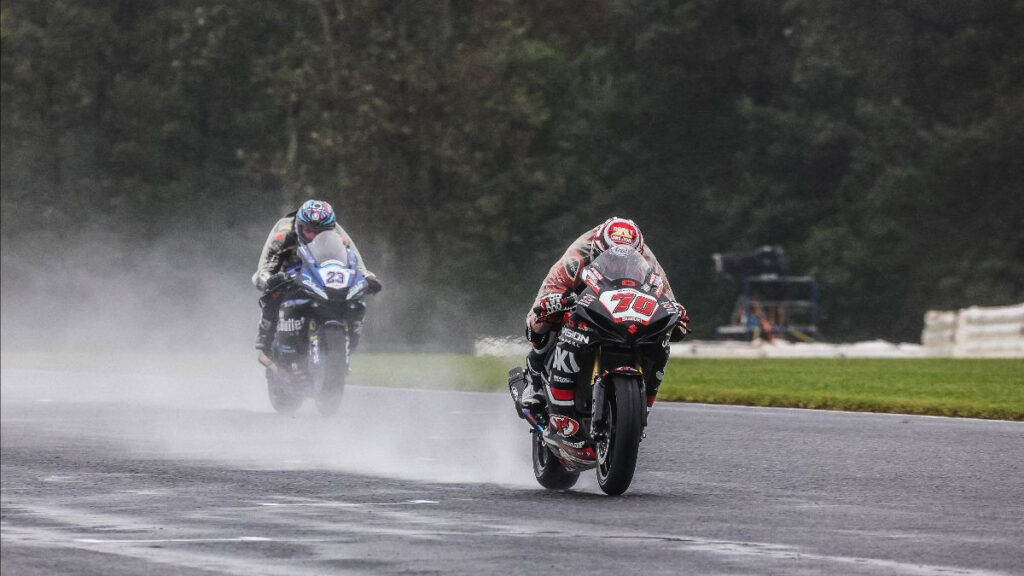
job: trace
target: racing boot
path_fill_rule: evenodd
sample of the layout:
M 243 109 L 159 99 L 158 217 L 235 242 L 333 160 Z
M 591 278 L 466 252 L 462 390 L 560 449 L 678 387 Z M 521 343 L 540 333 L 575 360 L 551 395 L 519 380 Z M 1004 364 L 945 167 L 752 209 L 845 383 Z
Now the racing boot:
M 543 390 L 538 384 L 534 384 L 533 376 L 531 376 L 529 368 L 516 367 L 509 371 L 508 384 L 511 396 L 515 404 L 517 414 L 520 418 L 524 418 L 523 409 L 527 409 L 536 418 L 541 418 L 545 402 Z M 536 375 L 536 382 L 539 382 L 539 375 Z
M 523 388 L 519 401 L 521 406 L 534 412 L 542 408 L 546 403 L 546 397 L 544 393 L 540 374 L 528 367 L 523 373 L 528 384 Z
M 531 344 L 531 349 L 527 356 L 526 368 L 522 371 L 527 384 L 522 390 L 518 402 L 522 407 L 531 409 L 531 411 L 538 410 L 547 404 L 543 386 L 541 371 L 544 370 L 545 360 L 557 342 L 551 332 L 540 334 L 533 332 L 528 326 L 526 330 L 527 338 Z

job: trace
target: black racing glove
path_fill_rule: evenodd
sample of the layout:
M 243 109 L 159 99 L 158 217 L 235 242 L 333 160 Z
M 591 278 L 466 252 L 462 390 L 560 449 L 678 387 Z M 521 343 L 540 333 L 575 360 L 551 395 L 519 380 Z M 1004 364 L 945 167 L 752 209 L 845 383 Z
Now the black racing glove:
M 679 322 L 673 329 L 669 339 L 670 342 L 679 342 L 683 340 L 690 332 L 690 330 L 687 323 Z
M 526 328 L 526 337 L 527 339 L 535 349 L 541 349 L 546 342 L 548 338 L 552 333 L 551 331 L 539 332 L 534 332 L 529 325 Z
M 289 277 L 285 272 L 281 271 L 271 275 L 267 280 L 265 284 L 266 291 L 272 291 L 279 288 L 289 281 Z
M 366 277 L 367 286 L 367 290 L 369 294 L 376 294 L 382 290 L 382 283 L 375 277 Z
M 688 325 L 690 318 L 686 309 L 683 305 L 677 302 L 673 302 L 671 305 L 681 314 L 670 336 L 670 342 L 678 342 L 683 340 L 690 332 Z

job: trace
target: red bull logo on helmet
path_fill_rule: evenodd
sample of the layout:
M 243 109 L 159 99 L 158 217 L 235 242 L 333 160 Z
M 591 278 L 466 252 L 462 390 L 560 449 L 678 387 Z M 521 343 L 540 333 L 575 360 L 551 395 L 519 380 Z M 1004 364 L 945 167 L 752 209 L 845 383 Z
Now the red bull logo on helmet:
M 619 244 L 632 245 L 636 243 L 637 235 L 635 229 L 628 225 L 619 224 L 611 228 L 609 232 L 609 237 L 612 243 Z
M 611 220 L 606 224 L 602 233 L 602 238 L 605 248 L 609 248 L 616 245 L 625 245 L 640 250 L 642 245 L 642 238 L 638 227 L 630 220 L 616 218 Z

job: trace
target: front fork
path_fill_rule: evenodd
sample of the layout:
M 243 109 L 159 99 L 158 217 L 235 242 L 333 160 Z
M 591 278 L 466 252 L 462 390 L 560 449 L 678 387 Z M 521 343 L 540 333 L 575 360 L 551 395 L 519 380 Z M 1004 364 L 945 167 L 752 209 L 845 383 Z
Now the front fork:
M 608 430 L 608 416 L 605 411 L 608 392 L 606 382 L 611 380 L 607 377 L 612 374 L 621 374 L 636 380 L 640 387 L 641 397 L 646 399 L 646 383 L 642 370 L 638 367 L 642 365 L 639 358 L 634 358 L 634 366 L 628 366 L 624 365 L 610 370 L 600 371 L 600 348 L 595 352 L 594 371 L 592 382 L 592 405 L 591 432 L 596 442 L 604 439 Z M 647 425 L 647 410 L 643 410 L 641 417 L 641 425 L 645 429 Z
M 288 329 L 284 331 L 279 330 L 276 355 L 280 360 L 279 364 L 286 368 L 293 379 L 298 382 L 318 381 L 319 372 L 323 370 L 326 362 L 322 330 L 336 324 L 345 335 L 345 368 L 349 370 L 350 358 L 348 322 L 333 319 L 323 320 L 315 312 L 313 308 L 308 306 L 304 308 L 283 306 L 278 326 L 283 325 Z

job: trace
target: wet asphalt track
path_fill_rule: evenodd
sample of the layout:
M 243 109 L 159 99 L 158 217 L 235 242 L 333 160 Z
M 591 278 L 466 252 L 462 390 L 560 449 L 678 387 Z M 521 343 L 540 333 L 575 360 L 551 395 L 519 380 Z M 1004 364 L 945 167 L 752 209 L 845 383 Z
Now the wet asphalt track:
M 503 395 L 350 388 L 339 418 L 327 421 L 310 412 L 284 418 L 270 412 L 258 383 L 4 370 L 2 374 L 2 568 L 3 576 L 55 574 L 526 574 L 1024 574 L 1024 423 L 695 405 L 658 405 L 631 490 L 621 499 L 601 496 L 590 473 L 573 492 L 547 493 L 534 484 L 529 469 L 528 435 Z

